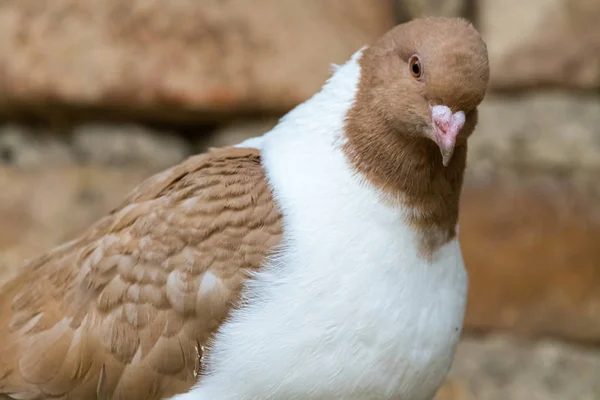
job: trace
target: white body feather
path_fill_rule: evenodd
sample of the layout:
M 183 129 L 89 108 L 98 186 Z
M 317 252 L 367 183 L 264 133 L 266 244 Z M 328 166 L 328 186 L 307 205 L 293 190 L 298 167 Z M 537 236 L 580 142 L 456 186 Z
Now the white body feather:
M 354 100 L 360 73 L 357 52 L 351 60 L 339 68 L 318 94 L 286 115 L 274 129 L 252 143 L 261 148 L 267 175 L 283 213 L 284 229 L 283 245 L 278 254 L 246 289 L 247 304 L 233 313 L 231 320 L 223 325 L 211 349 L 207 373 L 189 393 L 177 396 L 176 400 L 323 399 L 379 399 L 430 400 L 444 379 L 452 361 L 462 325 L 467 289 L 467 278 L 458 241 L 454 240 L 439 250 L 433 262 L 429 262 L 418 255 L 415 233 L 404 220 L 408 210 L 381 202 L 379 192 L 353 172 L 340 147 L 344 140 L 344 119 Z

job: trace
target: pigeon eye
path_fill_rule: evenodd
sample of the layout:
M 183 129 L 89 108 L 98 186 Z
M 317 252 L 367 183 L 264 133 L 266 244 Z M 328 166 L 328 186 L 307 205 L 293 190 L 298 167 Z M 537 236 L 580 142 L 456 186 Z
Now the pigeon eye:
M 414 55 L 410 57 L 409 62 L 409 67 L 411 74 L 414 78 L 419 79 L 421 78 L 423 74 L 423 70 L 420 59 L 417 55 Z

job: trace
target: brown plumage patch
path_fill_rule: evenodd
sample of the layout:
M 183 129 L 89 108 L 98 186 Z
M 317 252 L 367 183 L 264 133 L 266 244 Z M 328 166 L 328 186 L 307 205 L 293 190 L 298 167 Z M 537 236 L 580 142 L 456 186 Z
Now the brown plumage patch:
M 394 201 L 402 201 L 410 210 L 409 220 L 420 232 L 419 245 L 424 256 L 431 257 L 437 248 L 451 240 L 456 234 L 455 229 L 458 219 L 458 205 L 466 163 L 467 139 L 472 133 L 477 122 L 477 107 L 484 97 L 489 77 L 489 71 L 486 46 L 473 26 L 460 19 L 428 18 L 415 20 L 396 27 L 364 51 L 360 59 L 361 75 L 356 100 L 346 120 L 347 141 L 344 150 L 353 166 Z M 444 168 L 438 146 L 429 138 L 433 125 L 429 105 L 446 105 L 454 112 L 461 110 L 466 114 L 466 123 L 457 140 L 453 156 L 449 165 Z M 423 76 L 420 80 L 412 76 L 407 63 L 413 54 L 418 54 L 422 62 Z
M 28 398 L 135 399 L 158 399 L 186 391 L 196 382 L 202 348 L 225 318 L 236 301 L 247 272 L 258 268 L 269 251 L 281 238 L 281 219 L 264 176 L 258 151 L 250 149 L 221 149 L 194 157 L 143 182 L 119 208 L 100 220 L 74 241 L 53 250 L 24 267 L 20 274 L 0 289 L 0 393 Z

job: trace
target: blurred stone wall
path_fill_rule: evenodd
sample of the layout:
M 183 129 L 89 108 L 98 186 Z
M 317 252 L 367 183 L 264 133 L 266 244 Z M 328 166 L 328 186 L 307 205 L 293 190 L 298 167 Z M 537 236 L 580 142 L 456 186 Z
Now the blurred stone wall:
M 352 53 L 397 23 L 423 15 L 461 16 L 471 20 L 487 40 L 491 65 L 491 88 L 481 108 L 479 128 L 472 140 L 461 212 L 461 241 L 471 282 L 465 337 L 452 373 L 453 381 L 439 396 L 450 399 L 600 399 L 600 371 L 600 351 L 577 347 L 600 345 L 600 22 L 600 0 L 302 0 L 179 0 L 165 3 L 154 0 L 6 0 L 0 2 L 0 246 L 0 280 L 10 276 L 27 259 L 69 239 L 116 204 L 142 179 L 209 147 L 228 145 L 269 130 L 281 115 L 316 92 L 330 73 L 330 64 L 344 62 Z M 478 338 L 480 333 L 492 334 L 491 338 Z

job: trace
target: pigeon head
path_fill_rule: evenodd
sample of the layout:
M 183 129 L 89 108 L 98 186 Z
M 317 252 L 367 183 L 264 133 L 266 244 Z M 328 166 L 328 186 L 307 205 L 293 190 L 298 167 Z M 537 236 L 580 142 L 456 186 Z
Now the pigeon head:
M 477 121 L 477 108 L 485 96 L 489 75 L 488 57 L 486 44 L 473 26 L 463 19 L 438 17 L 418 19 L 397 26 L 384 35 L 371 46 L 365 49 L 361 57 L 361 85 L 359 93 L 362 107 L 377 115 L 379 125 L 387 132 L 414 140 L 426 139 L 436 145 L 438 149 L 436 156 L 445 167 L 450 163 L 456 147 L 461 146 L 472 133 Z

